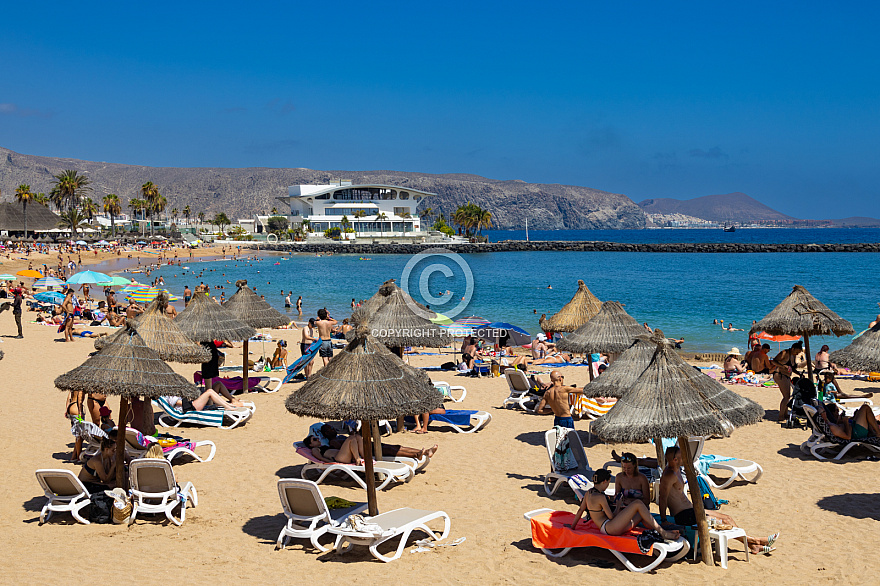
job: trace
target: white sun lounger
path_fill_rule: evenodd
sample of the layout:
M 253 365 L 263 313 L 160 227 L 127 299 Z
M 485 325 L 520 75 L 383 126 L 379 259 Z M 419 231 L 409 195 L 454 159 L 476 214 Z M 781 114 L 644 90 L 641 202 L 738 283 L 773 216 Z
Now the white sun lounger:
M 880 438 L 866 438 L 862 440 L 846 440 L 833 435 L 824 419 L 823 420 L 814 406 L 804 405 L 804 411 L 812 429 L 812 434 L 800 447 L 802 452 L 811 454 L 819 460 L 828 460 L 828 458 L 818 452 L 833 449 L 840 450 L 833 459 L 837 461 L 841 460 L 848 451 L 858 445 L 876 452 L 880 452 Z
M 748 482 L 755 483 L 759 480 L 763 473 L 763 468 L 755 462 L 741 459 L 734 459 L 724 461 L 712 462 L 708 464 L 709 470 L 722 470 L 729 473 L 729 478 L 720 484 L 716 484 L 712 478 L 707 475 L 703 475 L 713 488 L 723 489 L 727 488 L 735 481 L 740 478 Z M 706 438 L 702 436 L 689 437 L 689 448 L 694 455 L 694 465 L 697 465 L 702 454 Z M 745 475 L 754 474 L 754 476 L 750 479 Z
M 141 513 L 164 514 L 173 524 L 181 526 L 185 519 L 185 511 L 188 504 L 194 507 L 199 503 L 196 489 L 190 481 L 181 489 L 177 484 L 171 464 L 166 460 L 150 458 L 132 460 L 130 467 L 130 481 L 133 504 L 129 524 L 133 524 L 137 515 Z M 173 510 L 180 508 L 179 519 L 174 519 Z
M 657 556 L 649 565 L 638 567 L 626 557 L 625 553 L 636 554 L 641 552 L 636 546 L 636 536 L 607 536 L 594 526 L 578 526 L 577 530 L 561 526 L 559 520 L 554 520 L 555 516 L 569 524 L 574 520 L 571 513 L 554 511 L 548 507 L 524 513 L 524 517 L 532 525 L 533 544 L 550 558 L 561 558 L 575 547 L 598 547 L 610 552 L 629 570 L 636 573 L 646 573 L 656 568 L 665 560 L 676 561 L 685 557 L 690 549 L 688 542 L 683 536 L 674 541 L 666 541 L 653 544 L 648 555 Z M 553 541 L 559 544 L 559 548 L 546 548 L 538 546 L 536 530 L 536 526 L 544 524 L 544 534 L 550 536 L 546 532 L 549 526 L 555 532 Z M 628 546 L 624 552 L 618 551 L 624 546 Z
M 467 395 L 465 387 L 458 385 L 451 385 L 445 381 L 433 381 L 434 387 L 443 394 L 445 400 L 449 400 L 458 403 L 462 402 Z M 457 398 L 453 395 L 453 391 L 461 391 L 461 395 Z
M 368 489 L 364 480 L 358 473 L 366 474 L 365 466 L 335 462 L 331 463 L 318 460 L 302 442 L 294 442 L 294 446 L 298 454 L 308 460 L 301 470 L 301 477 L 307 480 L 307 474 L 314 469 L 320 471 L 320 477 L 314 482 L 319 485 L 324 479 L 332 473 L 339 472 L 346 474 L 354 480 L 365 490 Z M 376 490 L 382 490 L 392 482 L 409 482 L 412 478 L 416 468 L 410 463 L 384 460 L 373 464 L 374 472 L 380 479 L 380 484 L 376 486 Z
M 367 503 L 358 503 L 353 507 L 342 509 L 329 509 L 317 484 L 313 481 L 302 479 L 279 479 L 277 485 L 284 513 L 288 520 L 278 537 L 275 550 L 284 548 L 288 539 L 309 539 L 314 547 L 323 552 L 329 549 L 319 544 L 319 539 L 330 527 L 339 525 L 352 514 L 359 513 L 367 508 Z
M 410 534 L 417 529 L 423 530 L 434 540 L 443 540 L 448 536 L 451 522 L 449 517 L 444 511 L 430 511 L 407 508 L 401 508 L 372 517 L 364 517 L 359 529 L 348 526 L 330 526 L 326 532 L 336 535 L 335 549 L 339 554 L 348 551 L 355 545 L 367 545 L 372 556 L 384 562 L 390 562 L 400 557 L 406 547 Z M 399 536 L 401 540 L 396 550 L 389 556 L 379 553 L 378 546 Z M 426 525 L 430 521 L 443 518 L 445 527 L 440 537 Z
M 45 523 L 54 512 L 69 512 L 79 523 L 90 524 L 89 520 L 80 515 L 80 510 L 91 503 L 89 493 L 78 477 L 69 470 L 61 469 L 41 469 L 36 471 L 36 477 L 48 500 L 40 512 L 39 525 Z
M 183 444 L 176 444 L 173 449 L 166 451 L 163 450 L 165 458 L 170 462 L 179 457 L 183 456 L 187 456 L 192 458 L 199 462 L 206 462 L 210 461 L 214 458 L 216 451 L 216 447 L 215 443 L 209 440 L 190 442 L 194 449 L 191 449 Z M 132 428 L 126 428 L 126 442 L 125 449 L 126 455 L 133 459 L 142 458 L 153 444 L 159 441 L 155 438 L 144 435 Z M 210 447 L 210 452 L 204 459 L 193 450 L 203 447 Z
M 171 405 L 165 396 L 154 400 L 163 413 L 159 417 L 159 424 L 168 427 L 178 427 L 184 423 L 217 427 L 223 429 L 232 429 L 249 420 L 257 408 L 253 403 L 243 402 L 247 409 L 225 410 L 209 410 L 184 412 L 180 409 Z M 229 423 L 225 422 L 228 418 Z
M 525 374 L 521 371 L 517 369 L 507 369 L 504 374 L 509 387 L 509 396 L 502 402 L 502 407 L 506 407 L 509 405 L 517 406 L 524 410 L 528 410 L 524 403 L 534 400 L 540 400 L 540 397 L 531 392 L 531 387 Z
M 429 414 L 429 423 L 440 423 L 448 425 L 454 429 L 457 433 L 474 433 L 487 425 L 492 419 L 491 414 L 485 411 L 469 410 L 448 410 L 445 414 Z

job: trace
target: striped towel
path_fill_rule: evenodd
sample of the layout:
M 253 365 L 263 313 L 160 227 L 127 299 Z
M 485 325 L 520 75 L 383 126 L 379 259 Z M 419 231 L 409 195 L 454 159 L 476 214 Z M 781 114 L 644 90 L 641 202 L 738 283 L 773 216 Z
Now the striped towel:
M 159 397 L 156 401 L 160 408 L 170 417 L 182 422 L 191 423 L 208 426 L 219 427 L 223 426 L 224 410 L 192 411 L 184 413 L 182 410 L 172 406 L 166 397 Z
M 616 404 L 616 401 L 606 402 L 601 404 L 595 399 L 588 398 L 579 395 L 573 406 L 577 415 L 581 417 L 587 414 L 595 418 L 603 416 Z

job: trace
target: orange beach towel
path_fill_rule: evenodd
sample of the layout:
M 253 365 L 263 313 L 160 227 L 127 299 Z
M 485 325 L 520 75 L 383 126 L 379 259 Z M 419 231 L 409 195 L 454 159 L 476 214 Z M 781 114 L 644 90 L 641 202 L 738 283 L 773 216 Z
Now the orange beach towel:
M 592 521 L 585 522 L 581 521 L 575 530 L 568 528 L 566 524 L 570 525 L 574 519 L 574 514 L 562 511 L 554 511 L 535 516 L 531 520 L 532 541 L 535 547 L 549 549 L 554 549 L 580 547 L 597 547 L 627 553 L 646 555 L 653 555 L 653 549 L 646 554 L 642 554 L 637 542 L 637 536 L 641 534 L 641 528 L 636 528 L 626 535 L 620 536 L 611 536 L 603 534 Z

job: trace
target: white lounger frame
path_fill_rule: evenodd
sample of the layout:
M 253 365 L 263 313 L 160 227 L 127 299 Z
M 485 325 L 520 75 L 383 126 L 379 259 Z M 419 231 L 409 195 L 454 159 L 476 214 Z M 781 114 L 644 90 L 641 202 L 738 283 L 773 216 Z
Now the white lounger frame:
M 178 487 L 171 465 L 168 461 L 150 458 L 132 460 L 130 467 L 130 480 L 133 503 L 132 510 L 129 520 L 129 525 L 133 524 L 138 513 L 164 514 L 173 524 L 180 526 L 185 520 L 185 512 L 189 503 L 194 508 L 198 503 L 198 497 L 196 489 L 191 482 L 187 482 L 182 489 Z M 142 481 L 138 476 L 141 470 L 149 470 L 153 473 L 163 473 L 165 477 L 164 486 L 150 488 L 164 488 L 156 492 L 148 492 L 141 485 Z M 173 515 L 173 510 L 180 506 L 180 515 L 178 520 Z
M 325 534 L 331 526 L 336 526 L 345 521 L 349 515 L 359 513 L 367 509 L 367 503 L 358 503 L 353 508 L 332 510 L 328 508 L 320 489 L 315 482 L 303 479 L 278 479 L 277 487 L 282 504 L 283 511 L 288 520 L 278 537 L 276 541 L 276 550 L 284 549 L 289 538 L 296 539 L 309 539 L 314 547 L 323 552 L 330 550 L 319 543 L 319 538 Z M 301 515 L 293 512 L 293 506 L 288 498 L 288 493 L 291 489 L 299 491 L 303 494 L 309 493 L 314 500 L 314 514 L 308 515 Z
M 56 512 L 69 512 L 80 523 L 89 525 L 90 521 L 82 516 L 80 512 L 83 508 L 91 504 L 89 493 L 78 477 L 69 470 L 63 469 L 41 469 L 36 471 L 36 477 L 48 500 L 41 510 L 39 520 L 39 526 L 44 523 Z M 49 484 L 55 484 L 57 488 L 66 488 L 63 494 L 57 494 Z
M 812 429 L 811 435 L 800 447 L 802 452 L 812 454 L 816 459 L 824 461 L 830 459 L 820 454 L 818 451 L 828 449 L 837 449 L 841 451 L 832 459 L 838 461 L 842 459 L 849 450 L 858 445 L 876 452 L 880 452 L 880 446 L 855 440 L 851 440 L 845 443 L 829 440 L 826 435 L 819 430 L 815 420 L 819 415 L 815 407 L 805 405 L 804 410 Z
M 611 553 L 629 570 L 636 573 L 643 573 L 651 571 L 661 564 L 672 553 L 676 554 L 668 558 L 668 561 L 673 562 L 683 558 L 690 550 L 690 545 L 684 537 L 679 537 L 675 542 L 654 543 L 652 549 L 653 555 L 658 556 L 649 564 L 640 568 L 635 565 L 621 552 L 611 549 L 605 549 Z M 547 557 L 562 558 L 574 548 L 565 548 L 558 550 L 540 549 Z M 529 521 L 535 516 L 553 511 L 553 509 L 544 508 L 524 513 L 524 518 Z
M 760 479 L 763 474 L 763 468 L 757 463 L 752 461 L 737 459 L 727 461 L 713 462 L 709 464 L 709 470 L 722 470 L 726 471 L 730 474 L 729 478 L 720 484 L 716 484 L 712 478 L 707 475 L 703 475 L 711 486 L 718 489 L 726 489 L 735 481 L 740 478 L 747 482 L 755 483 Z M 706 437 L 702 436 L 693 436 L 689 438 L 689 448 L 694 452 L 694 464 L 697 465 L 700 455 L 702 455 Z M 751 479 L 746 476 L 746 474 L 755 474 Z
M 444 398 L 452 401 L 456 403 L 459 403 L 463 401 L 467 395 L 467 391 L 464 386 L 456 385 L 452 385 L 445 381 L 433 381 L 433 385 L 439 390 L 444 393 Z M 457 398 L 453 396 L 452 391 L 461 391 L 461 395 Z
M 475 413 L 470 414 L 470 421 L 471 427 L 466 429 L 450 422 L 437 419 L 430 419 L 428 424 L 433 423 L 451 426 L 457 433 L 474 433 L 487 425 L 491 422 L 492 418 L 490 413 L 483 411 L 478 411 Z
M 390 511 L 374 517 L 365 517 L 363 521 L 380 525 L 385 530 L 380 534 L 364 533 L 340 526 L 328 528 L 328 533 L 337 535 L 335 546 L 337 553 L 344 553 L 350 550 L 355 545 L 365 545 L 369 547 L 369 551 L 375 558 L 387 563 L 397 559 L 402 555 L 412 531 L 419 529 L 425 531 L 433 539 L 439 541 L 445 539 L 449 534 L 451 522 L 449 517 L 444 511 L 426 511 L 404 508 Z M 400 535 L 400 543 L 392 555 L 386 556 L 379 553 L 377 548 L 382 544 Z M 384 528 L 383 521 L 398 516 L 404 515 L 411 511 L 411 518 L 403 524 L 396 524 L 392 527 Z M 444 528 L 442 534 L 438 536 L 434 531 L 427 527 L 427 523 L 438 518 L 444 519 Z
M 366 481 L 356 473 L 366 474 L 365 466 L 352 464 L 339 463 L 319 462 L 306 458 L 307 462 L 301 470 L 301 477 L 308 480 L 307 475 L 312 470 L 320 471 L 319 478 L 313 482 L 320 485 L 327 476 L 335 472 L 342 472 L 355 480 L 362 489 L 367 490 Z M 409 482 L 412 478 L 417 467 L 413 465 L 417 461 L 410 459 L 410 463 L 393 461 L 374 462 L 374 473 L 381 478 L 380 484 L 376 486 L 376 490 L 382 490 L 393 482 Z M 294 442 L 294 448 L 298 450 L 303 447 L 301 442 Z

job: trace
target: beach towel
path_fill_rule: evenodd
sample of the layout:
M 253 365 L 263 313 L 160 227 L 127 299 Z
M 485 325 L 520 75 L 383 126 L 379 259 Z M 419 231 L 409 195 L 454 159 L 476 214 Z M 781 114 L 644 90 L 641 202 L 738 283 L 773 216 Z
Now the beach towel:
M 637 539 L 645 530 L 637 527 L 625 535 L 617 536 L 609 536 L 601 532 L 592 521 L 578 523 L 577 530 L 569 527 L 574 520 L 574 513 L 562 511 L 554 511 L 531 518 L 532 542 L 536 548 L 556 549 L 575 547 L 598 547 L 624 553 L 641 554 L 651 554 L 651 547 L 644 553 L 639 546 Z
M 575 430 L 565 427 L 555 426 L 557 440 L 553 456 L 553 461 L 555 470 L 560 471 L 569 470 L 578 468 L 578 464 L 572 451 L 568 437 L 568 433 Z
M 577 367 L 588 366 L 588 363 L 584 362 L 584 363 L 559 362 L 557 363 L 542 363 L 541 366 L 544 367 L 551 367 L 555 368 L 568 367 Z
M 306 353 L 291 364 L 287 369 L 287 373 L 283 379 L 283 383 L 288 383 L 312 361 L 317 355 L 322 343 L 321 340 L 317 340 L 307 349 Z
M 242 377 L 228 377 L 230 378 L 215 377 L 211 382 L 221 381 L 226 388 L 231 391 L 243 390 L 243 381 Z M 254 387 L 258 386 L 261 381 L 261 377 L 249 377 L 249 388 L 253 389 Z M 204 380 L 201 371 L 197 371 L 193 374 L 194 382 L 197 384 L 202 384 Z
M 708 475 L 710 466 L 712 463 L 736 460 L 735 458 L 725 457 L 713 455 L 703 454 L 696 463 L 696 467 L 699 474 Z
M 452 424 L 461 427 L 470 425 L 471 415 L 478 413 L 478 410 L 448 410 L 443 414 L 430 414 L 430 421 L 440 421 Z

